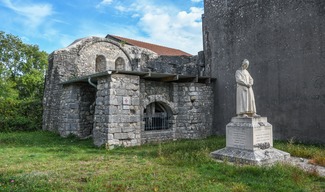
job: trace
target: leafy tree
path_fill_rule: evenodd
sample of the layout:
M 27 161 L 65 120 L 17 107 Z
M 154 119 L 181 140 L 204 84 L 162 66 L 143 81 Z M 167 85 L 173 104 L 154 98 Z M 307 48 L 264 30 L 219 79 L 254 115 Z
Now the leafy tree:
M 47 53 L 43 51 L 40 51 L 37 45 L 29 45 L 24 43 L 16 36 L 0 31 L 0 132 L 4 131 L 31 130 L 40 129 L 42 120 L 42 101 L 44 85 L 44 77 L 48 63 L 47 58 Z
M 0 86 L 4 90 L 11 90 L 4 93 L 0 92 L 0 97 L 14 97 L 17 91 L 19 99 L 30 98 L 41 98 L 43 93 L 44 75 L 48 64 L 47 59 L 47 53 L 43 51 L 40 51 L 38 45 L 29 45 L 24 43 L 17 37 L 13 35 L 0 31 Z

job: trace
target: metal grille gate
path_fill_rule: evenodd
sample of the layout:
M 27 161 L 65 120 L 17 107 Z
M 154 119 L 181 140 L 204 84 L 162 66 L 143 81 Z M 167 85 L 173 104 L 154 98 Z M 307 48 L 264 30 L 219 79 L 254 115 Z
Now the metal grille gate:
M 150 115 L 148 115 L 144 114 L 145 128 L 146 131 L 151 130 L 159 130 L 168 129 L 169 127 L 168 119 L 169 121 L 168 114 L 163 112 L 161 113 L 157 113 Z

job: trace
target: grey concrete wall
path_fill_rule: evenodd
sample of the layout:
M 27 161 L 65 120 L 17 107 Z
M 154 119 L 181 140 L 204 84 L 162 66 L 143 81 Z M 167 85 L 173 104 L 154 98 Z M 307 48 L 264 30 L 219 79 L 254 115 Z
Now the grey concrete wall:
M 273 125 L 275 138 L 281 139 L 292 138 L 312 142 L 325 142 L 325 36 L 325 0 L 310 0 L 306 1 L 296 0 L 205 0 L 205 11 L 203 20 L 204 48 L 207 65 L 211 64 L 212 76 L 218 78 L 215 87 L 215 118 L 214 125 L 218 134 L 224 134 L 226 125 L 235 114 L 235 70 L 240 67 L 242 59 L 247 58 L 251 62 L 249 70 L 254 80 L 254 89 L 258 114 L 268 117 L 268 121 Z

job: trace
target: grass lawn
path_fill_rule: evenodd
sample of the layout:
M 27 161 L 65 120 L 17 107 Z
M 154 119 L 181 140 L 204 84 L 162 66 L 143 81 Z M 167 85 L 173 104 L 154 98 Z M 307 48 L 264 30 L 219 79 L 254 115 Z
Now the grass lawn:
M 137 147 L 125 148 L 117 148 L 109 151 L 103 148 L 97 148 L 92 145 L 92 140 L 79 140 L 73 137 L 61 138 L 57 135 L 49 132 L 39 132 L 0 133 L 0 191 L 133 191 L 197 191 L 201 192 L 210 191 L 232 191 L 236 192 L 247 191 L 282 191 L 286 192 L 293 191 L 325 191 L 325 178 L 317 176 L 314 172 L 305 172 L 293 166 L 278 164 L 271 167 L 237 166 L 229 165 L 225 162 L 216 162 L 209 157 L 209 152 L 225 147 L 225 137 L 214 137 L 202 140 L 186 140 L 157 144 L 150 144 Z M 315 146 L 280 142 L 276 142 L 275 147 L 281 150 L 285 150 L 293 155 L 298 154 L 302 156 L 317 159 L 321 163 L 325 158 L 325 151 L 324 146 Z

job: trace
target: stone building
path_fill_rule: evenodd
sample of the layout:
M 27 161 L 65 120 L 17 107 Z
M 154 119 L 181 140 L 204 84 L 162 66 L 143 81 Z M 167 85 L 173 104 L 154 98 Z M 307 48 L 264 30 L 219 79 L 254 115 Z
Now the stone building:
M 77 40 L 66 48 L 55 51 L 49 56 L 49 66 L 45 86 L 43 122 L 43 129 L 58 132 L 62 137 L 72 134 L 82 138 L 92 136 L 96 146 L 105 145 L 112 146 L 116 145 L 133 146 L 152 141 L 159 141 L 183 138 L 203 138 L 212 134 L 212 118 L 213 100 L 211 78 L 207 76 L 202 53 L 196 56 L 178 50 L 111 35 L 107 35 L 105 38 L 95 37 L 89 37 Z
M 298 0 L 204 0 L 203 28 L 204 48 L 206 69 L 212 70 L 205 75 L 217 78 L 214 95 L 215 102 L 214 109 L 214 126 L 217 134 L 225 134 L 225 126 L 235 114 L 235 96 L 236 84 L 234 76 L 235 72 L 240 66 L 242 60 L 246 58 L 250 61 L 250 73 L 254 79 L 254 85 L 257 113 L 268 117 L 268 121 L 273 125 L 274 137 L 278 139 L 293 139 L 316 143 L 325 143 L 325 21 L 325 0 L 310 0 L 306 1 Z

